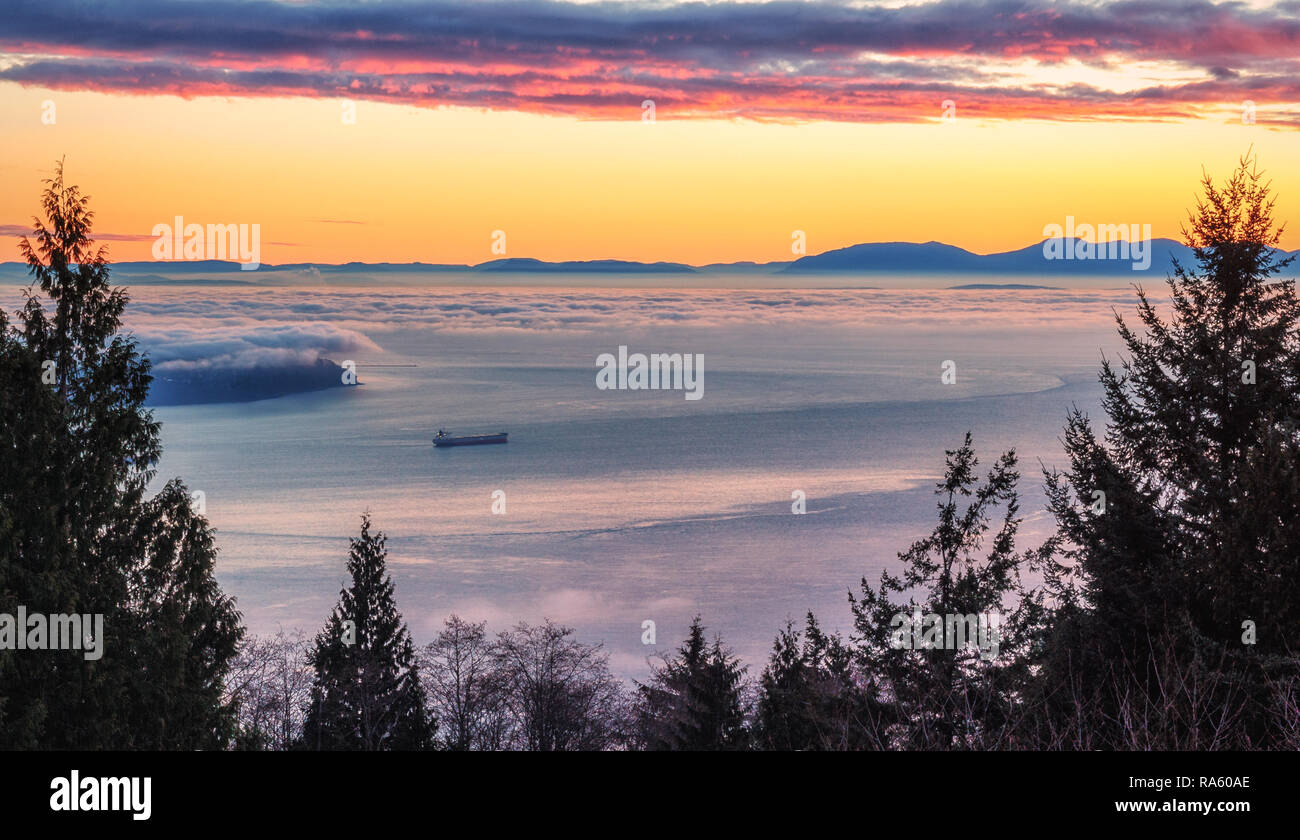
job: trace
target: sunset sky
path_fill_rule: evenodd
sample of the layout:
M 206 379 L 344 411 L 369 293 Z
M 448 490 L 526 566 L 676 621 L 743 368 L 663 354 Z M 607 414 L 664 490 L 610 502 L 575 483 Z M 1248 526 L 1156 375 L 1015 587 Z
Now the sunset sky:
M 508 257 L 711 261 L 791 259 L 791 232 L 806 231 L 809 254 L 869 240 L 943 241 L 983 253 L 1030 245 L 1050 223 L 1151 224 L 1153 235 L 1176 237 L 1203 168 L 1222 176 L 1251 145 L 1279 191 L 1278 217 L 1294 221 L 1283 245 L 1300 249 L 1300 3 L 1214 3 L 1180 0 L 1133 3 L 959 2 L 891 3 L 393 2 L 366 3 L 133 0 L 108 4 L 20 0 L 6 4 L 0 35 L 0 131 L 3 137 L 0 259 L 18 259 L 15 237 L 29 228 L 42 180 L 65 155 L 68 178 L 89 192 L 113 259 L 149 259 L 152 226 L 181 214 L 188 223 L 260 223 L 263 263 L 371 261 L 479 262 L 490 259 L 492 232 L 505 231 Z M 1243 120 L 1244 101 L 1254 101 L 1254 123 Z M 644 120 L 643 101 L 654 101 L 654 122 Z M 943 119 L 945 99 L 955 104 L 955 119 Z

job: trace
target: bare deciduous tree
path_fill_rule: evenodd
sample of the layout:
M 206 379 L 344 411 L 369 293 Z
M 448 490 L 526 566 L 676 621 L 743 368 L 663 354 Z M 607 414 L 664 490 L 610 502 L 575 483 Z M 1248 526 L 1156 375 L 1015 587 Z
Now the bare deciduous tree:
M 576 640 L 572 629 L 548 620 L 539 626 L 522 623 L 499 635 L 493 653 L 494 668 L 515 726 L 513 747 L 533 751 L 594 750 L 617 748 L 625 742 L 628 716 L 628 698 L 620 682 L 609 672 L 608 655 L 600 645 L 586 645 Z
M 452 614 L 435 641 L 428 644 L 419 653 L 421 675 L 430 705 L 440 722 L 442 745 L 451 750 L 498 750 L 504 748 L 510 727 L 506 714 L 502 687 L 494 672 L 493 643 L 486 631 L 486 622 L 472 623 Z
M 287 750 L 301 734 L 305 708 L 309 700 L 313 674 L 308 658 L 308 644 L 301 629 L 288 634 L 281 630 L 274 636 L 249 637 L 241 647 L 226 684 L 227 701 L 236 707 L 237 723 L 236 747 L 247 749 Z

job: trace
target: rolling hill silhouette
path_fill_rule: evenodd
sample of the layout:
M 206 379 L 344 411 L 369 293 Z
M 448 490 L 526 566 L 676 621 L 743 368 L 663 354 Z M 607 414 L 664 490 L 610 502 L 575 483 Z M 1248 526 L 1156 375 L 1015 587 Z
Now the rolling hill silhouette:
M 982 255 L 937 241 L 921 243 L 903 242 L 862 243 L 784 262 L 757 263 L 746 261 L 695 266 L 673 262 L 645 262 L 621 260 L 547 261 L 530 258 L 503 258 L 478 264 L 388 263 L 351 262 L 340 264 L 305 263 L 263 264 L 256 271 L 242 272 L 237 262 L 212 260 L 120 262 L 113 264 L 113 271 L 154 282 L 167 282 L 167 276 L 212 274 L 253 276 L 261 272 L 288 271 L 316 271 L 324 275 L 361 271 L 375 272 L 436 273 L 457 272 L 478 273 L 717 274 L 757 273 L 812 274 L 844 273 L 1125 276 L 1154 274 L 1162 277 L 1170 271 L 1175 258 L 1185 265 L 1193 264 L 1193 250 L 1174 240 L 1159 238 L 1143 245 L 1150 249 L 1150 263 L 1147 269 L 1134 270 L 1134 258 L 1048 259 L 1042 242 L 1016 250 Z M 26 264 L 17 262 L 0 262 L 0 278 L 13 283 L 28 275 Z M 1065 248 L 1073 252 L 1077 239 L 1064 239 Z M 1108 245 L 1095 246 L 1104 253 Z M 1300 256 L 1299 249 L 1289 255 Z

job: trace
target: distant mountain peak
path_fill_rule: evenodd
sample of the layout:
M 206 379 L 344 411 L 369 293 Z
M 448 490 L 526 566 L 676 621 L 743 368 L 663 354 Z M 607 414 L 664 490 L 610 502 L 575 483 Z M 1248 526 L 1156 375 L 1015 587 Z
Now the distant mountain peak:
M 430 272 L 656 274 L 741 273 L 745 272 L 803 274 L 844 273 L 1035 275 L 1039 276 L 1070 275 L 1140 276 L 1168 274 L 1174 258 L 1187 265 L 1195 261 L 1192 249 L 1171 239 L 1156 238 L 1140 245 L 1151 250 L 1149 267 L 1135 271 L 1130 242 L 1126 244 L 1129 258 L 1049 258 L 1048 239 L 1017 250 L 982 255 L 940 241 L 915 242 L 895 241 L 858 243 L 785 262 L 762 262 L 744 261 L 696 266 L 674 262 L 645 262 L 611 259 L 552 262 L 528 257 L 505 257 L 473 265 L 414 262 L 264 264 L 256 271 L 244 272 L 238 263 L 223 260 L 116 262 L 112 269 L 123 274 L 162 280 L 171 275 L 238 274 L 247 283 L 258 273 L 280 271 L 314 271 L 324 275 L 347 272 L 406 273 Z M 28 267 L 22 262 L 0 262 L 0 277 L 12 283 L 28 276 Z M 1081 240 L 1064 237 L 1056 248 L 1074 254 Z M 1109 242 L 1097 246 L 1109 252 Z M 1290 255 L 1300 256 L 1299 249 Z

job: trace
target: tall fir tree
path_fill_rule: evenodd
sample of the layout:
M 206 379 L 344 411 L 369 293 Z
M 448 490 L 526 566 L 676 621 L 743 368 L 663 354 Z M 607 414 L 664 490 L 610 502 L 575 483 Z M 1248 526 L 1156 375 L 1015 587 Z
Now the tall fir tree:
M 41 198 L 46 221 L 35 220 L 32 237 L 19 244 L 35 280 L 15 324 L 0 316 L 0 422 L 0 611 L 103 615 L 103 658 L 88 662 L 80 651 L 0 651 L 0 748 L 215 748 L 226 744 L 232 731 L 232 711 L 222 703 L 222 683 L 243 632 L 233 600 L 224 595 L 215 581 L 212 533 L 182 484 L 174 480 L 152 499 L 146 493 L 161 451 L 158 425 L 144 406 L 151 380 L 149 362 L 121 329 L 127 293 L 111 286 L 106 251 L 94 246 L 89 199 L 65 181 L 61 161 Z
M 386 538 L 381 532 L 371 533 L 371 519 L 367 513 L 362 519 L 361 536 L 352 539 L 347 565 L 352 585 L 341 590 L 339 601 L 322 632 L 317 635 L 311 657 L 315 677 L 301 744 L 308 749 L 372 751 L 423 750 L 434 748 L 437 723 L 426 707 L 412 640 L 393 598 L 394 587 L 386 569 Z
M 1267 693 L 1264 684 L 1293 669 L 1288 631 L 1300 620 L 1300 311 L 1293 280 L 1278 276 L 1292 261 L 1278 250 L 1283 228 L 1274 221 L 1271 189 L 1249 153 L 1222 186 L 1205 175 L 1202 194 L 1183 231 L 1196 265 L 1174 264 L 1165 308 L 1137 287 L 1138 330 L 1116 315 L 1125 354 L 1117 365 L 1103 360 L 1101 379 L 1107 423 L 1101 440 L 1082 411 L 1070 412 L 1065 439 L 1069 470 L 1047 475 L 1048 500 L 1060 526 L 1050 578 L 1062 601 L 1048 678 L 1062 684 L 1068 667 L 1077 680 L 1094 683 L 1107 662 L 1123 661 L 1141 686 L 1162 690 L 1153 667 L 1171 649 L 1184 670 L 1206 666 L 1233 671 L 1232 693 L 1258 677 L 1262 682 L 1246 693 Z
M 743 693 L 745 668 L 717 637 L 712 646 L 707 643 L 701 618 L 697 616 L 692 622 L 687 638 L 674 656 L 669 658 L 655 671 L 649 683 L 638 685 L 637 725 L 644 748 L 653 750 L 714 751 L 744 749 L 750 746 Z

